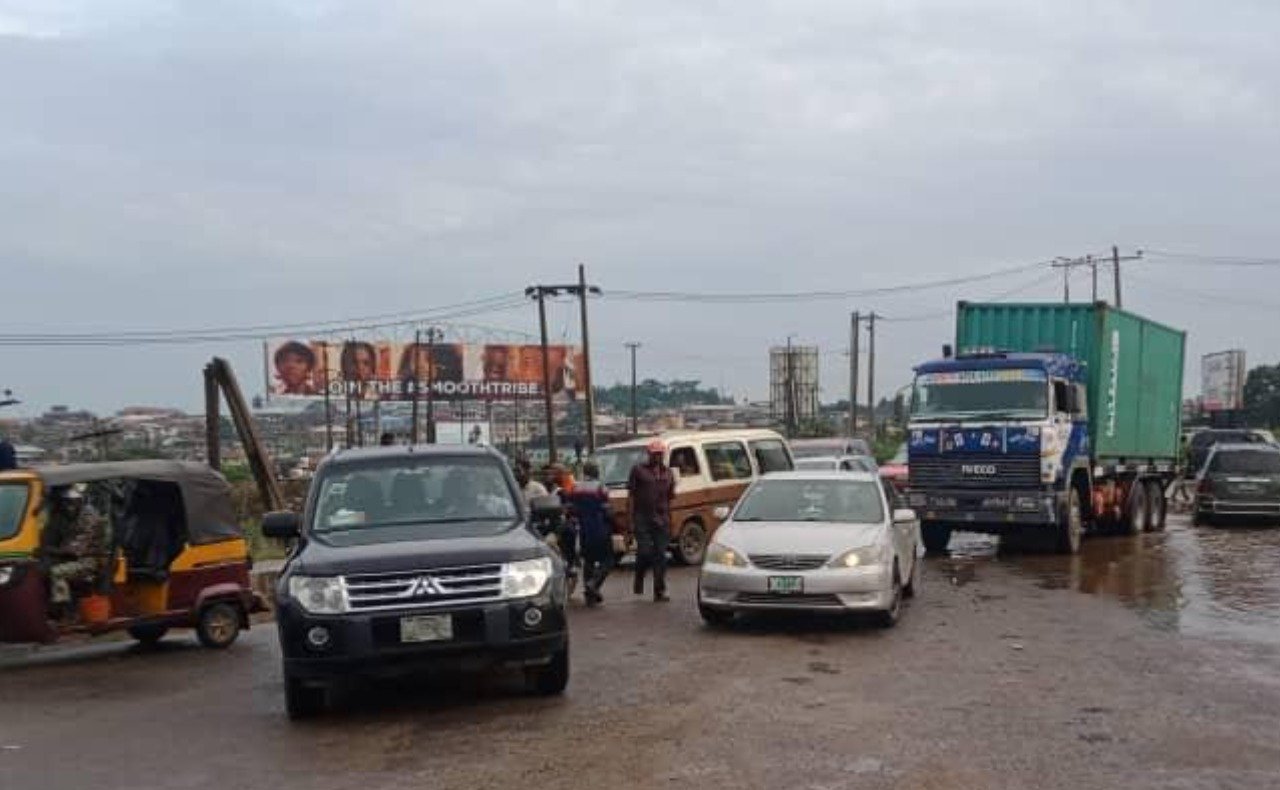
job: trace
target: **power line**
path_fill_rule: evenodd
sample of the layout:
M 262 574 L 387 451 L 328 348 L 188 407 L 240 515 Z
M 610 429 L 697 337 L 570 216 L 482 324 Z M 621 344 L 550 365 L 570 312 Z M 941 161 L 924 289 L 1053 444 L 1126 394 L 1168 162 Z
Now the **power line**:
M 635 301 L 653 301 L 739 303 L 797 302 L 828 300 L 838 300 L 954 286 L 994 279 L 1037 269 L 1049 265 L 1049 260 L 1028 264 L 1024 264 L 979 274 L 908 284 L 855 290 L 764 293 L 731 293 L 664 291 L 637 291 L 611 290 L 605 298 Z
M 1280 266 L 1280 258 L 1259 256 L 1241 256 L 1202 254 L 1155 250 L 1145 250 L 1148 256 L 1159 258 L 1165 263 L 1176 265 L 1221 266 L 1254 266 L 1261 267 Z

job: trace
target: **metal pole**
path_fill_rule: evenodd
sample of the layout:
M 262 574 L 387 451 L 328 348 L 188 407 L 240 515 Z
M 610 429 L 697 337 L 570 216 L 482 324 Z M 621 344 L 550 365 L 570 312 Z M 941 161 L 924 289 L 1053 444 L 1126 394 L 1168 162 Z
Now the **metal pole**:
M 637 342 L 629 342 L 624 345 L 630 350 L 631 370 L 630 409 L 632 427 L 631 432 L 633 436 L 638 435 L 637 385 L 637 351 L 641 344 Z
M 321 352 L 322 378 L 324 390 L 324 399 L 326 430 L 326 452 L 332 452 L 333 446 L 332 403 L 330 389 L 328 342 L 321 342 Z
M 851 438 L 856 436 L 857 426 L 857 393 L 859 357 L 860 314 L 856 311 L 852 314 L 851 323 L 850 369 L 849 398 L 850 402 L 849 409 L 849 434 Z
M 1118 250 L 1118 246 L 1113 246 L 1112 250 L 1114 281 L 1114 295 L 1116 308 L 1122 308 L 1121 272 L 1120 265 L 1120 258 Z
M 546 422 L 548 443 L 549 463 L 553 464 L 557 462 L 557 455 L 555 429 L 555 418 L 552 400 L 550 363 L 548 351 L 548 332 L 545 307 L 545 289 L 538 285 L 536 292 L 539 316 L 543 374 L 543 392 L 544 406 L 546 413 Z
M 436 424 L 434 413 L 434 376 L 436 367 L 434 354 L 437 329 L 431 326 L 428 330 L 428 373 L 427 396 L 427 442 L 434 445 L 437 441 Z
M 580 263 L 578 267 L 579 281 L 579 292 L 581 316 L 581 327 L 585 397 L 584 404 L 586 412 L 587 450 L 590 455 L 594 455 L 596 448 L 595 403 L 591 371 L 591 361 L 588 322 L 588 308 L 587 304 L 588 294 L 584 265 Z
M 419 430 L 420 426 L 420 407 L 419 409 L 421 383 L 422 379 L 420 365 L 421 329 L 416 329 L 413 350 L 413 387 L 411 413 L 411 433 L 410 444 L 415 445 L 419 443 L 420 434 Z
M 1070 264 L 1063 265 L 1064 283 L 1064 304 L 1070 304 L 1070 293 L 1069 276 L 1071 267 Z
M 1091 269 L 1092 279 L 1092 301 L 1095 305 L 1098 300 L 1098 273 L 1097 262 L 1092 255 L 1088 255 L 1086 260 Z
M 869 337 L 868 360 L 868 402 L 869 424 L 874 436 L 875 428 L 876 405 L 875 396 L 875 359 L 876 355 L 875 342 L 875 324 L 877 315 L 873 311 L 868 318 Z
M 792 338 L 787 336 L 785 372 L 786 379 L 784 404 L 786 432 L 787 438 L 793 438 L 795 434 L 795 414 L 793 368 L 793 361 Z
M 215 470 L 221 470 L 220 442 L 220 399 L 218 385 L 212 365 L 206 365 L 203 372 L 204 378 L 206 418 L 206 453 L 208 465 Z

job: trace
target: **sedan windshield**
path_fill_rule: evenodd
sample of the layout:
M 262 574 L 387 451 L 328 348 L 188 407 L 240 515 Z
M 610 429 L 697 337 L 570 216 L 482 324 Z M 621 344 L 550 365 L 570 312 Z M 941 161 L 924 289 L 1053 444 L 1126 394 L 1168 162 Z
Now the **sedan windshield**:
M 632 469 L 638 464 L 643 463 L 647 457 L 647 450 L 642 447 L 628 447 L 601 451 L 596 458 L 600 468 L 600 480 L 607 486 L 621 486 L 627 483 Z
M 880 523 L 884 517 L 880 488 L 876 483 L 868 481 L 831 479 L 811 480 L 783 479 L 763 479 L 746 494 L 733 518 L 735 522 L 767 521 L 772 522 L 799 522 Z
M 1232 450 L 1214 454 L 1210 470 L 1214 473 L 1271 475 L 1280 473 L 1280 453 L 1276 452 L 1260 450 Z
M 318 533 L 399 526 L 488 522 L 487 533 L 513 522 L 520 512 L 501 460 L 489 457 L 440 456 L 434 457 L 383 459 L 366 463 L 343 465 L 322 474 L 312 531 Z

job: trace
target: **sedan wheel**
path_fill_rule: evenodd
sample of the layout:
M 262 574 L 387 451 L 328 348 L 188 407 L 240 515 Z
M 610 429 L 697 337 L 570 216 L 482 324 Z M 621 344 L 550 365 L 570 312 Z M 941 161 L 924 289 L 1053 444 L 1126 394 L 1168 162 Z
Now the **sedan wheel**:
M 886 629 L 894 627 L 899 621 L 901 612 L 903 596 L 903 586 L 898 567 L 895 563 L 893 575 L 891 603 L 888 608 L 878 613 L 876 617 L 878 626 Z

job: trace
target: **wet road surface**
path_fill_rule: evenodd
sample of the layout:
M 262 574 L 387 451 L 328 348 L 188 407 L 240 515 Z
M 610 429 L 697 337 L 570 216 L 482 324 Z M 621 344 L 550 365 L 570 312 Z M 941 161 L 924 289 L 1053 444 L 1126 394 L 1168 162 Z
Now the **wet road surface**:
M 622 579 L 610 581 L 607 608 L 572 612 L 574 676 L 567 696 L 556 701 L 524 697 L 515 678 L 441 679 L 433 684 L 377 687 L 360 693 L 351 709 L 301 726 L 284 718 L 275 631 L 261 626 L 224 654 L 204 651 L 180 636 L 153 653 L 110 642 L 86 648 L 0 652 L 0 788 L 341 788 L 632 787 L 687 786 L 737 788 L 1273 788 L 1280 785 L 1280 649 L 1276 631 L 1280 584 L 1280 531 L 1216 531 L 1174 522 L 1165 535 L 1091 540 L 1080 557 L 1001 556 L 990 540 L 962 536 L 953 557 L 928 561 L 922 592 L 894 631 L 879 631 L 847 620 L 762 618 L 725 632 L 704 629 L 695 613 L 692 571 L 674 573 L 673 602 L 664 606 L 631 597 Z

